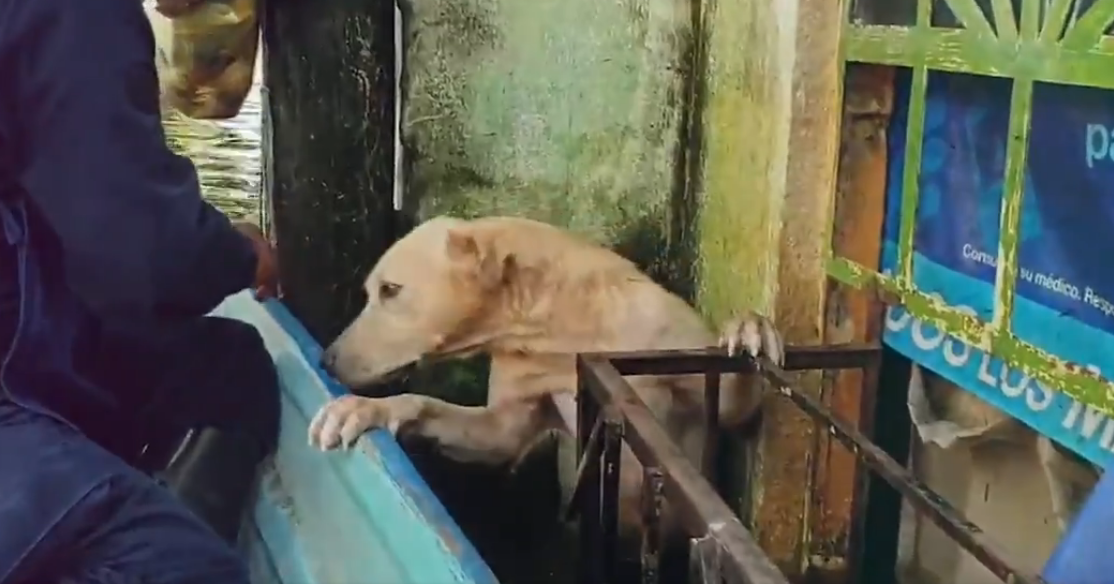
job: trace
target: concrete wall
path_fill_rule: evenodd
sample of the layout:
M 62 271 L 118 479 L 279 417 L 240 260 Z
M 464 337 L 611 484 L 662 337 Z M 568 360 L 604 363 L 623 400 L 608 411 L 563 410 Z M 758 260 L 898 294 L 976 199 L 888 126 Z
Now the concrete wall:
M 685 263 L 676 260 L 684 245 L 679 233 L 692 211 L 683 174 L 677 172 L 691 150 L 683 146 L 688 112 L 688 83 L 694 78 L 688 54 L 694 35 L 689 4 L 672 0 L 590 1 L 414 0 L 403 6 L 405 24 L 402 133 L 407 173 L 404 207 L 422 220 L 437 214 L 476 216 L 499 214 L 527 216 L 572 228 L 601 242 L 621 248 L 678 285 L 690 279 Z
M 777 260 L 785 182 L 796 1 L 761 3 L 738 0 L 625 0 L 601 3 L 592 0 L 409 0 L 401 5 L 404 20 L 401 131 L 406 179 L 402 208 L 418 220 L 445 213 L 464 216 L 500 214 L 526 216 L 569 227 L 628 255 L 670 288 L 698 303 L 716 321 L 745 306 L 771 312 L 777 288 Z M 480 382 L 478 374 L 451 377 L 453 384 Z
M 405 0 L 399 4 L 402 12 L 401 136 L 404 180 L 402 209 L 417 222 L 443 213 L 466 217 L 498 214 L 524 216 L 568 227 L 633 258 L 674 289 L 691 297 L 693 241 L 686 230 L 696 209 L 683 169 L 692 149 L 686 146 L 691 84 L 695 77 L 690 56 L 695 33 L 688 3 L 675 0 L 624 0 L 619 2 L 472 0 Z M 448 365 L 425 372 L 414 380 L 415 389 L 466 403 L 481 403 L 485 397 L 486 363 L 481 359 L 468 366 Z

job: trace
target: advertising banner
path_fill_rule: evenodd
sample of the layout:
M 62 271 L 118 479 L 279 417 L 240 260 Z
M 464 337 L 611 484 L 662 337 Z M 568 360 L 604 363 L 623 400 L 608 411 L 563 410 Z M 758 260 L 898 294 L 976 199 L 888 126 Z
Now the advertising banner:
M 1114 92 L 1088 88 L 1037 83 L 1034 93 L 1020 232 L 1019 271 L 1012 329 L 1020 339 L 1066 360 L 1114 375 Z M 935 72 L 929 75 L 915 238 L 914 277 L 916 288 L 987 321 L 992 318 L 1001 206 L 1009 132 L 1010 80 Z M 1104 466 L 1114 452 L 1114 420 L 911 317 L 904 309 L 894 308 L 887 315 L 884 342 L 908 357 L 979 396 L 1093 462 Z M 890 132 L 887 207 L 882 263 L 885 272 L 895 271 L 904 164 L 909 82 L 907 73 L 899 82 Z

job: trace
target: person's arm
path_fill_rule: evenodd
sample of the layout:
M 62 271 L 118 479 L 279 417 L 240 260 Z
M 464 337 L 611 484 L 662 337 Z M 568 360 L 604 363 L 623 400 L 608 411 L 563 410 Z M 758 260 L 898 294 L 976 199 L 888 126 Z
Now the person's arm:
M 154 38 L 139 0 L 36 0 L 14 3 L 14 17 L 1 25 L 19 38 L 20 72 L 14 82 L 24 156 L 21 183 L 33 206 L 61 240 L 68 283 L 85 304 L 102 316 L 132 318 L 202 315 L 227 296 L 252 285 L 258 258 L 250 241 L 234 228 L 223 214 L 201 199 L 195 168 L 189 160 L 173 153 L 166 144 L 159 108 L 159 87 L 154 62 Z M 10 91 L 12 80 L 6 80 L 4 91 Z

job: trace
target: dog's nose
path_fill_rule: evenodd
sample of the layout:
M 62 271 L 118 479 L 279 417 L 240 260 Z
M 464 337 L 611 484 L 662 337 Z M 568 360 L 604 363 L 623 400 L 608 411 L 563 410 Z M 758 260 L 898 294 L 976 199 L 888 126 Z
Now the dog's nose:
M 333 373 L 336 360 L 336 353 L 330 349 L 323 352 L 320 360 L 320 364 L 323 369 L 331 375 Z

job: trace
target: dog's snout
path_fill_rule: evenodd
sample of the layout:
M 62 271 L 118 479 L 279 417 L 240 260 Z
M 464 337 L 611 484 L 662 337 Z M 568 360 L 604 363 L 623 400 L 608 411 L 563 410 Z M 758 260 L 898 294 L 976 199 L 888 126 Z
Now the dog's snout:
M 331 375 L 334 373 L 334 369 L 337 359 L 335 351 L 330 347 L 321 354 L 320 364 L 323 369 Z

